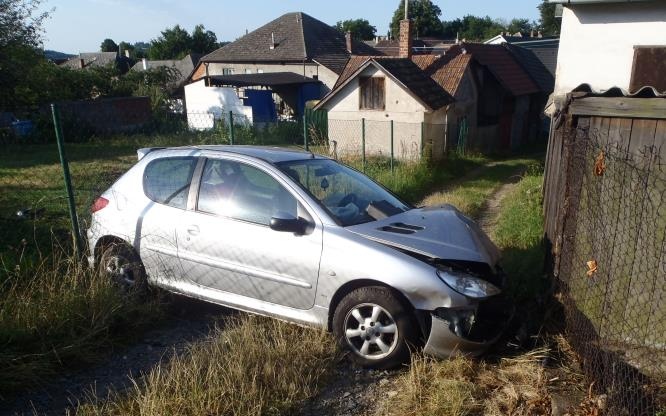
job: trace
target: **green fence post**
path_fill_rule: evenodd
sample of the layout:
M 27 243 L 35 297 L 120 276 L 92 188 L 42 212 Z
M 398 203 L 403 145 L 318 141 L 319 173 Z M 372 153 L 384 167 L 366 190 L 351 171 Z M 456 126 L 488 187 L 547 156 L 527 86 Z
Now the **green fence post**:
M 229 111 L 230 132 L 230 145 L 234 145 L 235 137 L 234 124 L 233 111 Z
M 76 254 L 81 259 L 83 255 L 83 249 L 75 202 L 68 162 L 65 151 L 64 144 L 64 138 L 60 121 L 60 113 L 56 104 L 51 104 L 52 114 L 59 155 L 60 158 L 68 201 L 69 211 Z
M 366 137 L 365 138 L 366 133 L 365 122 L 365 118 L 361 118 L 362 125 L 361 123 L 362 131 L 362 166 L 364 173 L 366 169 L 366 154 L 365 149 L 366 145 L 365 141 Z
M 421 122 L 421 130 L 420 149 L 420 156 L 421 160 L 423 159 L 425 152 L 424 146 L 425 142 L 424 135 L 425 127 L 425 123 L 423 122 Z
M 303 118 L 303 129 L 304 147 L 305 151 L 309 151 L 308 140 L 307 118 L 307 115 L 304 111 Z
M 391 139 L 390 146 L 390 165 L 391 173 L 395 172 L 394 171 L 394 122 L 392 119 L 390 122 L 390 141 Z

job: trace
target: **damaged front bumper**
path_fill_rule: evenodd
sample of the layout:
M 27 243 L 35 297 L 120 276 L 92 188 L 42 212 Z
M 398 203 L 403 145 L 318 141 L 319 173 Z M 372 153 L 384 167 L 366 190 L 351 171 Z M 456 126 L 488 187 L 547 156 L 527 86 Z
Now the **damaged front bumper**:
M 447 358 L 456 354 L 476 356 L 484 352 L 500 338 L 514 314 L 514 309 L 502 296 L 481 301 L 477 304 L 462 308 L 439 308 L 434 311 L 429 312 L 430 329 L 424 349 L 424 353 L 441 358 Z

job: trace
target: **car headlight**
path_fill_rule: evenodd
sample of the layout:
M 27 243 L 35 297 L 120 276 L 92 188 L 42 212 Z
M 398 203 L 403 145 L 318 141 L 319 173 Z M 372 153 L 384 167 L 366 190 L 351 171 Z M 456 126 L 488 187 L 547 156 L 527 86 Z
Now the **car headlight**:
M 482 279 L 470 275 L 463 272 L 459 272 L 451 270 L 438 270 L 437 271 L 438 276 L 450 287 L 457 292 L 467 297 L 480 299 L 490 297 L 501 293 L 501 290 L 494 285 Z

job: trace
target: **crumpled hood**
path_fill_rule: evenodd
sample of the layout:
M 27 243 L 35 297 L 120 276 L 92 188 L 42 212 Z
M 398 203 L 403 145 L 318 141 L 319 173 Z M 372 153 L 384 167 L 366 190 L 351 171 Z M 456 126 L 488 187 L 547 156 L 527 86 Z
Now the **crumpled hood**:
M 494 267 L 500 257 L 500 251 L 476 224 L 451 205 L 415 209 L 380 220 L 345 228 L 352 232 L 381 243 L 441 260 L 454 260 L 482 262 Z

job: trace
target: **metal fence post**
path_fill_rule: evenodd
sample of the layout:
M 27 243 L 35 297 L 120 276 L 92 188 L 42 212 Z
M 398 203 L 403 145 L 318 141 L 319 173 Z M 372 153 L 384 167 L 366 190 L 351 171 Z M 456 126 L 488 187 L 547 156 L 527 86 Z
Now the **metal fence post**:
M 366 133 L 365 122 L 365 118 L 361 118 L 362 125 L 361 123 L 362 131 L 362 164 L 363 170 L 365 173 L 366 167 L 366 154 L 365 150 L 366 145 L 365 141 L 366 137 L 365 138 Z
M 233 111 L 229 111 L 230 132 L 230 145 L 234 145 L 235 137 L 234 124 Z
M 390 122 L 390 165 L 391 173 L 395 172 L 394 171 L 394 122 L 392 119 Z
M 425 154 L 424 144 L 425 144 L 424 134 L 425 128 L 425 123 L 423 122 L 421 122 L 421 129 L 420 148 L 420 159 L 422 160 Z
M 74 196 L 68 162 L 65 151 L 64 144 L 64 138 L 60 121 L 60 113 L 56 104 L 51 104 L 52 114 L 58 150 L 64 177 L 65 187 L 67 194 L 69 211 L 76 254 L 80 259 L 83 255 L 83 249 Z
M 306 151 L 309 151 L 308 140 L 307 118 L 307 115 L 304 111 L 303 118 L 303 133 L 304 143 L 304 147 Z

